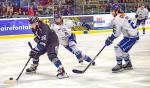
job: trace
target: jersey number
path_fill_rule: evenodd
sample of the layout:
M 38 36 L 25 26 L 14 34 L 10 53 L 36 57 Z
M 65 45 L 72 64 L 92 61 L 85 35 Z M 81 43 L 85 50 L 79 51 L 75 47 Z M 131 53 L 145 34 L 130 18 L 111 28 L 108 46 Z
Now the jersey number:
M 128 22 L 133 29 L 136 29 L 137 28 L 137 24 L 136 26 L 135 23 L 130 20 L 128 20 Z

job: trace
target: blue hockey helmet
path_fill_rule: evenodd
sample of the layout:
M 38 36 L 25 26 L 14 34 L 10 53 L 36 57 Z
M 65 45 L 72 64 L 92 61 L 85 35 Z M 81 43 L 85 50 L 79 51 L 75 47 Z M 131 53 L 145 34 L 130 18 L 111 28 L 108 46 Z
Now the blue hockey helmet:
M 36 16 L 32 16 L 28 18 L 30 19 L 28 20 L 30 24 L 32 24 L 38 22 L 39 22 L 39 18 Z
M 118 3 L 115 4 L 113 4 L 112 9 L 112 10 L 116 11 L 122 8 L 121 7 Z

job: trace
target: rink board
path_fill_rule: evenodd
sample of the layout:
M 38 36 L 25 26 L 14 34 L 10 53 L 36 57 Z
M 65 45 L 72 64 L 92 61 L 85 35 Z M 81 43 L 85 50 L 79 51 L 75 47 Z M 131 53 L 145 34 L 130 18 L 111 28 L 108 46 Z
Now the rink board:
M 23 38 L 31 38 L 35 36 L 32 34 L 21 34 L 19 35 L 12 35 L 4 36 L 0 36 L 0 40 L 9 39 Z M 101 33 L 112 32 L 112 29 L 106 29 L 108 30 L 104 29 L 106 30 L 97 30 L 83 31 L 74 31 L 73 33 L 77 34 L 75 35 L 82 34 L 90 34 Z M 146 30 L 150 30 L 150 27 L 146 27 Z M 139 30 L 142 30 L 142 28 L 139 28 Z

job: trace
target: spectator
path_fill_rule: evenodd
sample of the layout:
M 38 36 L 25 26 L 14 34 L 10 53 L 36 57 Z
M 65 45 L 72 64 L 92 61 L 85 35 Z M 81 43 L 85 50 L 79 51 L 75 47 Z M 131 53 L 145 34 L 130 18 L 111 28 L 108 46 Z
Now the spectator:
M 126 8 L 125 12 L 127 13 L 131 13 L 131 8 L 128 6 L 126 6 Z
M 106 6 L 106 8 L 105 12 L 110 12 L 111 6 L 109 2 Z
M 23 15 L 23 12 L 21 8 L 19 8 L 18 13 L 18 15 Z
M 37 8 L 38 12 L 39 15 L 43 15 L 43 7 L 39 2 L 38 5 L 38 10 Z
M 14 12 L 13 16 L 11 17 L 15 18 L 19 18 L 20 16 L 18 12 Z
M 63 12 L 62 12 L 64 16 L 70 15 L 69 14 L 68 7 L 64 7 Z
M 73 5 L 74 4 L 73 0 L 66 0 L 66 5 Z
M 34 10 L 32 5 L 31 7 L 30 5 L 28 12 L 28 16 L 35 16 Z
M 13 13 L 13 6 L 10 4 L 8 4 L 7 7 L 7 12 L 6 10 L 7 17 L 12 17 Z
M 46 8 L 44 12 L 45 17 L 46 16 L 49 16 L 50 14 L 50 9 L 48 8 Z
M 3 16 L 3 4 L 4 3 L 0 2 L 0 16 Z
M 38 16 L 50 16 L 54 13 L 61 13 L 61 14 L 66 16 L 70 15 L 74 15 L 92 14 L 105 13 L 109 13 L 111 9 L 111 4 L 116 3 L 121 3 L 121 6 L 126 10 L 124 11 L 128 13 L 135 12 L 139 3 L 141 3 L 141 0 L 100 0 L 100 1 L 98 0 L 0 0 L 0 16 L 8 17 L 12 17 L 13 13 L 16 18 L 18 16 L 16 15 L 25 16 L 23 15 L 30 16 L 35 16 L 38 12 Z M 149 11 L 150 11 L 150 5 L 148 4 L 150 1 L 148 0 L 142 0 L 142 3 L 145 3 Z M 54 1 L 55 5 L 53 8 L 52 4 L 53 2 L 51 1 Z M 92 6 L 91 3 L 94 2 L 97 1 L 98 4 L 93 3 Z M 31 7 L 27 6 L 30 4 L 31 5 L 32 3 L 32 7 L 30 6 Z M 89 3 L 90 5 L 88 5 Z M 138 3 L 135 3 L 136 2 Z

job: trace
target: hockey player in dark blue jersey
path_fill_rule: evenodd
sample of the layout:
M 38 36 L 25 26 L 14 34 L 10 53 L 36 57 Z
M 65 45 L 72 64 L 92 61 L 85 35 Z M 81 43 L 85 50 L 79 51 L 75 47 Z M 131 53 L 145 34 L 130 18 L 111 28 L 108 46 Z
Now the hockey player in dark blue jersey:
M 31 23 L 32 32 L 34 33 L 35 37 L 34 39 L 37 44 L 37 46 L 31 50 L 29 55 L 32 59 L 33 57 L 33 63 L 30 68 L 26 69 L 26 72 L 29 73 L 36 72 L 39 62 L 39 57 L 44 54 L 47 53 L 49 60 L 53 62 L 56 67 L 58 68 L 58 72 L 57 77 L 61 79 L 61 78 L 65 78 L 68 77 L 66 71 L 65 73 L 64 67 L 63 67 L 61 62 L 57 56 L 57 55 L 59 44 L 58 38 L 56 34 L 53 30 L 50 30 L 49 26 L 41 21 L 40 21 L 38 17 L 30 17 L 29 20 L 30 25 Z

